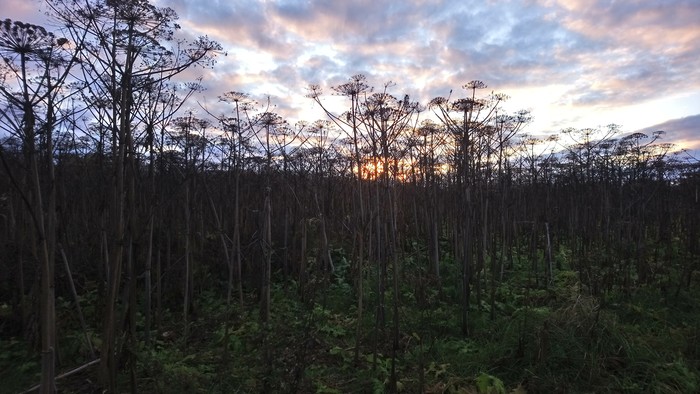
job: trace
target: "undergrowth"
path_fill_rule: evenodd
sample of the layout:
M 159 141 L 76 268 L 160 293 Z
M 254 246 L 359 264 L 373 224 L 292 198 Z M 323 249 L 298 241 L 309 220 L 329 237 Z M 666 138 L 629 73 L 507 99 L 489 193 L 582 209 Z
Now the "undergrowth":
M 409 393 L 551 393 L 618 392 L 681 393 L 700 392 L 700 313 L 700 292 L 694 287 L 669 295 L 649 287 L 628 294 L 611 290 L 597 296 L 589 295 L 578 280 L 578 273 L 567 269 L 556 271 L 550 284 L 533 286 L 526 268 L 515 266 L 494 293 L 493 312 L 487 291 L 479 305 L 472 299 L 470 336 L 463 336 L 460 331 L 459 288 L 454 286 L 457 268 L 446 267 L 441 290 L 427 277 L 417 260 L 404 264 L 399 299 L 399 346 L 396 359 L 392 360 L 392 290 L 386 290 L 385 325 L 377 327 L 377 288 L 373 269 L 366 271 L 364 310 L 358 337 L 357 296 L 345 260 L 336 274 L 311 278 L 304 290 L 304 302 L 299 295 L 299 284 L 290 280 L 278 280 L 272 291 L 271 321 L 261 323 L 257 299 L 248 291 L 244 303 L 227 306 L 216 290 L 201 291 L 195 303 L 198 313 L 183 338 L 183 327 L 175 312 L 165 313 L 162 324 L 151 333 L 151 343 L 147 345 L 141 333 L 134 348 L 124 349 L 121 382 L 126 389 L 134 382 L 140 392 L 167 393 L 245 393 L 268 392 L 330 393 L 386 393 L 393 362 L 397 371 L 397 391 Z M 0 392 L 20 392 L 38 381 L 39 359 L 24 338 L 11 337 L 0 340 Z M 74 319 L 70 302 L 59 302 L 61 358 L 63 370 L 89 362 L 85 337 Z M 60 392 L 94 392 L 97 388 L 94 367 L 57 381 Z M 100 344 L 98 334 L 89 332 L 94 345 Z

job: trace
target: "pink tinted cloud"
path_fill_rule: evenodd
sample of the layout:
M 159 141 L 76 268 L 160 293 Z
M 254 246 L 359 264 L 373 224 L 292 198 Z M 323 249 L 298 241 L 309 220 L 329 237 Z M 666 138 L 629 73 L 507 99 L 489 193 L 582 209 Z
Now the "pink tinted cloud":
M 43 1 L 27 0 L 2 0 L 2 9 L 0 12 L 0 18 L 3 20 L 8 18 L 14 21 L 20 21 L 44 26 L 47 30 L 51 30 L 44 15 L 45 8 Z
M 589 85 L 590 90 L 588 97 L 597 97 L 596 101 L 608 104 L 617 103 L 621 105 L 667 92 L 695 90 L 700 89 L 700 23 L 700 2 L 692 0 L 658 1 L 559 0 L 543 0 L 539 2 L 550 8 L 564 27 L 590 40 L 592 50 L 577 54 L 582 71 L 596 82 L 598 86 Z
M 158 6 L 172 7 L 179 15 L 184 35 L 206 34 L 222 43 L 230 56 L 221 59 L 214 72 L 197 70 L 191 76 L 206 74 L 207 95 L 215 96 L 229 90 L 242 90 L 257 94 L 271 91 L 303 94 L 307 83 L 318 83 L 326 86 L 344 82 L 351 75 L 365 72 L 376 87 L 390 80 L 397 83 L 396 94 L 407 93 L 422 100 L 446 94 L 473 79 L 481 79 L 498 91 L 519 88 L 570 85 L 569 92 L 561 99 L 578 107 L 621 106 L 700 88 L 700 0 L 641 1 L 564 0 L 462 1 L 435 0 L 281 1 L 238 0 L 234 1 L 156 0 Z M 21 19 L 15 11 L 25 9 L 19 15 L 34 16 L 42 1 L 4 0 L 3 9 L 13 10 L 12 19 Z M 255 66 L 259 55 L 274 63 L 263 68 Z
M 639 130 L 639 132 L 650 134 L 658 130 L 666 131 L 663 137 L 663 141 L 671 141 L 676 143 L 676 148 L 700 151 L 700 114 L 690 116 L 677 119 L 673 119 L 656 125 Z

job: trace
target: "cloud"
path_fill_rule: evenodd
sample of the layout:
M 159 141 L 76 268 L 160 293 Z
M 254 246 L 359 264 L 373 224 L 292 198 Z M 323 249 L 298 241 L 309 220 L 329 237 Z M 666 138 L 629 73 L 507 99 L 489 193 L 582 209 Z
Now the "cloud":
M 575 105 L 625 104 L 666 91 L 670 92 L 700 86 L 699 37 L 694 16 L 700 16 L 700 6 L 698 2 L 677 0 L 669 7 L 660 2 L 629 2 L 554 0 L 530 0 L 499 2 L 402 1 L 366 0 L 349 2 L 327 1 L 274 1 L 200 2 L 179 0 L 172 5 L 175 9 L 183 8 L 190 27 L 207 31 L 233 48 L 251 48 L 272 58 L 275 62 L 293 67 L 304 67 L 313 58 L 327 58 L 324 67 L 301 72 L 302 83 L 317 82 L 321 78 L 365 72 L 382 80 L 409 80 L 418 74 L 419 85 L 406 88 L 423 92 L 436 90 L 423 85 L 427 81 L 448 83 L 456 87 L 471 79 L 481 79 L 493 85 L 508 87 L 569 83 L 575 88 L 564 98 Z M 290 82 L 273 77 L 269 84 Z
M 582 37 L 591 44 L 590 50 L 578 46 L 576 55 L 581 71 L 589 83 L 585 84 L 583 78 L 578 79 L 580 85 L 584 85 L 588 92 L 575 98 L 574 102 L 582 105 L 599 104 L 628 104 L 670 93 L 697 90 L 700 86 L 700 28 L 697 22 L 700 17 L 700 2 L 689 0 L 650 1 L 564 0 L 540 0 L 538 4 L 548 9 L 564 29 Z
M 260 97 L 270 94 L 292 102 L 283 106 L 293 118 L 293 111 L 312 104 L 304 96 L 307 84 L 320 84 L 328 94 L 330 87 L 344 82 L 352 75 L 364 73 L 373 86 L 380 88 L 388 80 L 397 84 L 390 92 L 399 96 L 405 93 L 424 103 L 436 96 L 446 96 L 452 88 L 456 97 L 465 93 L 459 88 L 470 80 L 478 79 L 488 83 L 489 91 L 526 93 L 536 91 L 538 96 L 519 100 L 532 109 L 535 119 L 549 119 L 547 124 L 537 124 L 543 130 L 565 127 L 565 120 L 581 120 L 601 110 L 610 111 L 631 107 L 667 97 L 680 107 L 694 107 L 692 103 L 682 102 L 700 89 L 700 3 L 696 0 L 509 0 L 505 1 L 469 0 L 458 2 L 447 0 L 368 0 L 346 1 L 322 0 L 210 0 L 155 0 L 157 5 L 171 7 L 179 14 L 183 35 L 195 37 L 204 34 L 221 42 L 229 56 L 220 59 L 214 71 L 205 71 L 206 94 L 214 96 L 232 90 L 248 92 Z M 6 0 L 16 19 L 36 13 L 37 3 L 28 11 L 26 1 Z M 629 123 L 623 117 L 615 123 Z
M 676 119 L 672 119 L 656 125 L 644 128 L 638 131 L 649 135 L 654 132 L 659 130 L 664 132 L 663 141 L 674 141 L 680 148 L 692 150 L 700 150 L 700 114 L 699 114 Z
M 14 21 L 19 21 L 43 26 L 50 31 L 54 31 L 53 26 L 47 20 L 44 14 L 47 8 L 43 1 L 21 0 L 3 0 L 2 5 L 2 12 L 0 15 L 1 20 L 8 18 Z

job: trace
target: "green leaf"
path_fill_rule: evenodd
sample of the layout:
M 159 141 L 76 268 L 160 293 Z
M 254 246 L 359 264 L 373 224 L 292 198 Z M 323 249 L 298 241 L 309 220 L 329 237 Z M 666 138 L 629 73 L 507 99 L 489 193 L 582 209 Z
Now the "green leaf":
M 476 379 L 476 383 L 479 393 L 484 394 L 506 394 L 506 389 L 504 383 L 498 378 L 491 375 L 485 373 L 481 373 Z

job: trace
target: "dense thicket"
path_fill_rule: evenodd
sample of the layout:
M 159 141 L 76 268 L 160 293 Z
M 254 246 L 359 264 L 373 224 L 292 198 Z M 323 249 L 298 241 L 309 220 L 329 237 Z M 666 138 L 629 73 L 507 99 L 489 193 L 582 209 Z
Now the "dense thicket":
M 560 273 L 572 272 L 566 283 L 572 293 L 601 305 L 651 289 L 666 300 L 696 288 L 700 257 L 699 163 L 685 153 L 671 154 L 673 146 L 657 142 L 662 135 L 624 134 L 615 125 L 600 129 L 567 129 L 555 137 L 540 139 L 522 134 L 529 120 L 529 113 L 506 114 L 500 107 L 506 95 L 482 95 L 483 82 L 467 82 L 459 97 L 439 97 L 423 104 L 392 96 L 390 83 L 376 91 L 359 75 L 332 90 L 345 99 L 345 108 L 337 112 L 327 108 L 320 88 L 311 85 L 308 97 L 327 111 L 328 119 L 293 125 L 240 92 L 221 93 L 220 102 L 227 110 L 180 111 L 197 84 L 175 84 L 170 77 L 189 67 L 206 62 L 219 47 L 205 39 L 166 50 L 160 43 L 171 42 L 175 14 L 142 2 L 67 4 L 54 0 L 56 17 L 73 22 L 59 39 L 35 26 L 5 20 L 0 41 L 4 58 L 1 95 L 0 260 L 1 335 L 5 338 L 22 338 L 37 348 L 42 345 L 42 391 L 52 392 L 56 359 L 63 370 L 100 358 L 100 385 L 111 391 L 149 386 L 147 357 L 174 337 L 181 348 L 197 343 L 212 295 L 222 301 L 220 350 L 223 366 L 236 350 L 230 341 L 255 320 L 262 376 L 273 376 L 281 351 L 274 329 L 280 285 L 299 303 L 299 333 L 309 329 L 319 304 L 327 308 L 330 287 L 346 284 L 345 315 L 353 324 L 348 362 L 369 362 L 386 370 L 386 390 L 401 391 L 408 340 L 438 333 L 447 325 L 467 339 L 489 335 L 488 321 L 517 316 L 503 307 L 524 291 L 532 308 L 557 295 Z M 430 323 L 421 323 L 427 334 L 416 333 L 416 314 L 424 316 L 442 305 L 460 316 L 431 334 Z M 286 365 L 295 370 L 288 382 L 303 391 L 305 355 L 299 354 Z M 55 319 L 54 302 L 65 302 L 63 314 L 80 317 L 79 327 Z M 261 378 L 256 390 L 286 390 L 271 379 Z M 424 372 L 441 368 L 420 358 L 420 390 L 424 390 Z M 82 353 L 63 349 L 61 343 L 81 343 Z

